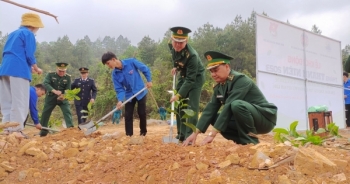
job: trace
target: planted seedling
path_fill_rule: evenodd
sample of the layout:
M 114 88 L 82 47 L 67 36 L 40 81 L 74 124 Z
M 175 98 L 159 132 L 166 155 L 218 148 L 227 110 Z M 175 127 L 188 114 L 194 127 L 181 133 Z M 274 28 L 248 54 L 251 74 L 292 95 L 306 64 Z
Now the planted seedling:
M 80 100 L 80 98 L 77 94 L 79 93 L 81 89 L 79 88 L 74 88 L 76 89 L 69 90 L 65 90 L 65 94 L 60 95 L 58 98 L 60 100 L 62 100 L 67 99 L 68 101 L 79 100 Z
M 291 141 L 292 145 L 298 147 L 301 143 L 301 145 L 305 145 L 306 143 L 310 143 L 316 145 L 320 145 L 323 143 L 324 139 L 318 135 L 317 134 L 323 133 L 327 131 L 323 128 L 319 128 L 316 133 L 311 130 L 307 130 L 305 134 L 305 135 L 297 133 L 296 128 L 298 124 L 298 121 L 296 121 L 290 124 L 290 128 L 289 130 L 282 128 L 276 128 L 272 131 L 275 133 L 274 137 L 275 141 L 280 142 Z M 333 136 L 339 136 L 338 131 L 339 127 L 337 126 L 333 123 L 332 123 L 327 126 L 327 128 Z
M 182 114 L 181 111 L 184 113 L 180 119 L 183 120 L 185 120 L 185 122 L 183 122 L 184 125 L 192 129 L 193 132 L 197 131 L 196 130 L 196 126 L 188 122 L 187 123 L 188 118 L 194 117 L 195 113 L 192 109 L 189 109 L 189 107 L 187 103 L 185 102 L 189 100 L 189 98 L 184 98 L 177 101 L 175 101 L 175 109 L 177 109 L 177 112 L 176 110 L 172 111 L 172 110 L 168 108 L 166 109 L 169 113 L 173 112 L 178 116 L 180 116 Z M 175 95 L 177 93 L 175 89 L 174 91 Z M 180 110 L 181 109 L 183 110 Z
M 81 118 L 85 118 L 86 119 L 85 122 L 89 122 L 90 121 L 93 114 L 92 111 L 92 104 L 90 101 L 87 106 L 87 110 L 81 110 L 81 113 L 86 113 L 87 115 L 81 117 Z M 99 125 L 95 122 L 92 123 L 96 126 L 96 129 L 100 128 L 99 127 Z

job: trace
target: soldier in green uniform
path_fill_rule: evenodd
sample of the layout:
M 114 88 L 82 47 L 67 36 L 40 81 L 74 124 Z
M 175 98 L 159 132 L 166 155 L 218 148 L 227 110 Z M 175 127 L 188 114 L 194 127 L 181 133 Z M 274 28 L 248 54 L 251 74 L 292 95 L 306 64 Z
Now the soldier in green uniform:
M 190 29 L 183 27 L 174 27 L 170 29 L 172 32 L 171 41 L 171 45 L 169 42 L 169 47 L 172 55 L 173 65 L 174 67 L 171 71 L 172 75 L 176 75 L 176 73 L 179 73 L 178 82 L 176 86 L 177 94 L 169 100 L 171 102 L 176 101 L 182 98 L 190 98 L 184 102 L 188 104 L 188 108 L 192 109 L 196 115 L 188 119 L 188 122 L 196 126 L 198 119 L 199 103 L 202 87 L 205 81 L 205 75 L 204 73 L 205 69 L 200 58 L 198 54 L 188 43 L 188 35 L 191 31 Z M 177 109 L 178 112 L 180 112 L 180 116 L 176 116 L 177 122 L 177 128 L 178 134 L 176 138 L 182 141 L 192 134 L 192 129 L 184 125 L 185 120 L 179 118 L 183 116 L 183 109 Z
M 68 63 L 56 63 L 57 67 L 56 72 L 51 72 L 47 74 L 44 80 L 44 85 L 48 92 L 46 95 L 45 100 L 44 108 L 42 114 L 41 120 L 40 122 L 42 126 L 47 127 L 50 116 L 53 110 L 57 104 L 61 108 L 67 127 L 73 127 L 72 118 L 69 101 L 63 98 L 65 90 L 71 89 L 71 76 L 66 73 Z M 46 136 L 49 132 L 46 130 L 41 130 L 40 136 Z
M 238 144 L 247 144 L 251 143 L 255 144 L 260 143 L 256 134 L 264 134 L 270 132 L 276 124 L 277 114 L 277 107 L 273 104 L 268 102 L 260 90 L 252 80 L 243 74 L 242 74 L 231 69 L 229 64 L 232 57 L 213 51 L 209 51 L 204 54 L 208 61 L 207 69 L 210 70 L 211 76 L 217 83 L 214 87 L 214 93 L 211 100 L 204 109 L 200 118 L 197 124 L 197 130 L 189 137 L 184 141 L 183 145 L 185 146 L 191 143 L 194 144 L 197 136 L 200 133 L 205 133 L 210 124 L 213 125 L 213 129 L 203 141 L 202 145 L 212 142 L 217 133 L 221 133 L 223 137 L 229 140 L 232 140 Z M 221 113 L 218 113 L 221 107 Z

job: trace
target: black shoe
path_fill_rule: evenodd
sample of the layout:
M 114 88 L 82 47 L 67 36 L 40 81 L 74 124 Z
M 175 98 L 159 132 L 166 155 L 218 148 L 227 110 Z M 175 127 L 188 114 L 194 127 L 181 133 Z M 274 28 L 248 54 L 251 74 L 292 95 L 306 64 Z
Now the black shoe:
M 184 137 L 180 137 L 178 134 L 176 137 L 177 140 L 178 138 L 179 142 L 181 141 L 182 142 L 186 139 Z
M 140 133 L 140 136 L 145 136 L 147 134 L 145 133 Z
M 18 132 L 21 133 L 22 136 L 26 139 L 30 138 L 29 137 L 21 131 Z

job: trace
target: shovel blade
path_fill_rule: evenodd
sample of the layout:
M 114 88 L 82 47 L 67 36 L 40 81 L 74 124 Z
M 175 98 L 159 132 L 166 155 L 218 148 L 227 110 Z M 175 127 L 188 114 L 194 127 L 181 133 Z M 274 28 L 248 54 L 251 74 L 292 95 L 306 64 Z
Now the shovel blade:
M 90 135 L 91 134 L 97 130 L 96 126 L 93 127 L 88 129 L 83 130 L 84 134 L 86 135 Z
M 89 135 L 96 131 L 97 129 L 94 123 L 92 122 L 94 121 L 89 121 L 89 122 L 81 124 L 78 125 L 79 129 L 83 131 L 85 135 Z
M 163 142 L 166 143 L 173 143 L 178 144 L 179 142 L 179 140 L 173 137 L 169 136 L 165 136 L 164 138 L 163 136 Z

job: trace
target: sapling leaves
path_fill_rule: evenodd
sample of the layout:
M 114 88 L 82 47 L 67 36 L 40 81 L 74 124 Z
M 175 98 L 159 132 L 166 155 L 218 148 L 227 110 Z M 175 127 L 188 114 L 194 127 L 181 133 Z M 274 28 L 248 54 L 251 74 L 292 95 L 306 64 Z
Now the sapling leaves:
M 79 112 L 84 113 L 88 114 L 87 115 L 80 117 L 86 119 L 91 117 L 92 115 L 92 104 L 90 101 L 87 106 L 87 110 L 82 110 Z
M 290 126 L 289 135 L 293 136 L 294 137 L 298 137 L 299 135 L 296 130 L 297 124 L 298 126 L 298 121 L 295 121 L 291 123 Z
M 196 130 L 196 126 L 190 123 L 186 122 L 183 124 L 191 128 L 194 133 Z
M 298 147 L 300 142 L 301 145 L 305 145 L 307 143 L 311 143 L 315 145 L 321 145 L 323 142 L 323 138 L 316 134 L 319 134 L 327 132 L 324 128 L 319 128 L 316 133 L 311 130 L 307 130 L 306 129 L 305 134 L 299 134 L 296 130 L 297 124 L 298 126 L 298 121 L 295 121 L 290 124 L 290 128 L 291 129 L 287 130 L 283 128 L 277 128 L 273 129 L 274 134 L 275 132 L 274 139 L 278 142 L 284 142 L 288 140 L 293 144 L 291 145 Z M 339 136 L 338 131 L 339 127 L 334 124 L 335 123 L 330 123 L 327 127 L 331 135 L 335 136 Z
M 279 133 L 289 134 L 289 133 L 286 129 L 282 128 L 276 128 L 272 130 L 274 131 L 272 132 Z
M 193 117 L 195 114 L 195 112 L 191 109 L 183 109 L 182 110 L 185 114 L 181 117 L 186 119 L 187 118 Z
M 79 100 L 80 100 L 79 96 L 76 95 L 80 92 L 80 88 L 74 88 L 76 89 L 69 90 L 65 90 L 64 98 L 68 100 L 69 101 L 73 101 L 74 99 Z
M 327 125 L 327 129 L 329 130 L 330 134 L 334 136 L 338 136 L 339 137 L 340 136 L 338 130 L 339 132 L 339 127 L 334 124 L 336 123 L 331 123 Z
M 180 115 L 180 108 L 184 113 L 181 118 L 182 119 L 187 119 L 192 117 L 196 114 L 191 108 L 190 110 L 190 106 L 186 103 L 189 99 L 190 98 L 183 98 L 179 100 L 174 102 L 174 105 L 177 110 L 172 110 L 168 108 L 166 110 L 171 113 L 172 112 L 176 114 L 176 115 Z M 193 124 L 186 122 L 182 123 L 187 126 L 193 130 L 194 133 L 196 130 L 195 124 L 194 126 Z M 176 94 L 176 90 L 174 90 L 174 94 Z

